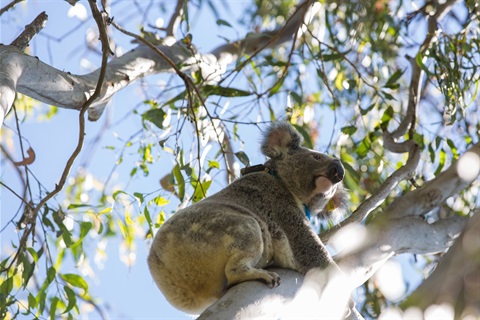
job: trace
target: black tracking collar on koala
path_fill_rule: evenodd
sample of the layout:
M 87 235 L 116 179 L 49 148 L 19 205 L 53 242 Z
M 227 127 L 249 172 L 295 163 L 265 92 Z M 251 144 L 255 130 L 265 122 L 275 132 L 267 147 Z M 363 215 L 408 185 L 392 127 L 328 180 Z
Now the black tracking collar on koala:
M 257 172 L 266 171 L 266 169 L 265 165 L 261 164 L 257 165 L 256 165 L 243 168 L 240 170 L 241 176 L 243 176 L 247 174 Z
M 242 168 L 240 171 L 241 172 L 241 176 L 244 176 L 251 173 L 260 172 L 264 171 L 269 173 L 273 176 L 278 178 L 278 176 L 276 170 L 268 168 L 263 164 L 258 164 L 260 165 L 256 165 Z M 331 211 L 335 210 L 337 207 L 332 197 L 328 202 L 326 206 L 327 211 Z M 304 207 L 305 213 L 308 219 L 310 220 L 311 216 L 310 211 L 307 205 L 303 203 Z
M 240 170 L 241 176 L 244 176 L 251 173 L 260 172 L 264 171 L 269 173 L 272 175 L 277 177 L 277 175 L 276 171 L 267 167 L 263 164 L 258 164 L 260 165 L 256 165 L 248 167 L 243 168 Z

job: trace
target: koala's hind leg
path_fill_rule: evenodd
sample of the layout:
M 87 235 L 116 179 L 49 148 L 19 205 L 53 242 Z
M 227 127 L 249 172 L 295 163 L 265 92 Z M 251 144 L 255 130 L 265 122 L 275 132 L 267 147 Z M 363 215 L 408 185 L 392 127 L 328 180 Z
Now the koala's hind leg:
M 280 283 L 280 277 L 276 273 L 267 271 L 259 268 L 266 267 L 269 263 L 269 259 L 273 259 L 271 240 L 268 233 L 262 231 L 259 225 L 256 221 L 252 220 L 251 223 L 244 223 L 237 232 L 236 235 L 242 235 L 231 244 L 230 249 L 231 254 L 225 266 L 225 273 L 229 287 L 244 281 L 254 280 L 258 280 L 263 282 L 272 288 L 277 287 Z
M 258 269 L 251 266 L 252 261 L 251 257 L 243 256 L 236 257 L 232 257 L 229 261 L 226 266 L 226 275 L 228 283 L 228 287 L 232 287 L 234 285 L 245 281 L 256 280 L 261 281 L 268 285 L 271 288 L 277 287 L 281 282 L 281 280 L 278 274 L 261 269 Z

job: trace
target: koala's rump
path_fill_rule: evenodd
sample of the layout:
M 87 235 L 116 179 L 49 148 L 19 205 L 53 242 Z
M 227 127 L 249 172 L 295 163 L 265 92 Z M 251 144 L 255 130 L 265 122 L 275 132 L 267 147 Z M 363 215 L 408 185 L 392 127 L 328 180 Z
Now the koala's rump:
M 255 267 L 262 268 L 272 261 L 273 255 L 271 240 L 265 224 L 252 216 L 247 210 L 234 204 L 219 203 L 207 199 L 178 212 L 161 227 L 154 240 L 148 261 L 151 272 L 158 286 L 169 302 L 177 308 L 190 313 L 198 313 L 202 311 L 219 298 L 226 289 L 227 281 L 225 274 L 225 267 L 230 257 L 240 250 L 249 252 L 258 258 Z

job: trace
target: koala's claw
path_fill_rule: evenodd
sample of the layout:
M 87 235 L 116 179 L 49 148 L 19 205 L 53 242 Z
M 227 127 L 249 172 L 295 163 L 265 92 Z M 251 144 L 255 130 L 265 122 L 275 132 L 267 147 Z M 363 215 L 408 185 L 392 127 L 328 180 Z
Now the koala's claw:
M 268 272 L 268 275 L 271 277 L 270 282 L 266 282 L 266 283 L 269 287 L 273 289 L 274 288 L 278 287 L 281 283 L 281 279 L 279 275 L 273 272 Z

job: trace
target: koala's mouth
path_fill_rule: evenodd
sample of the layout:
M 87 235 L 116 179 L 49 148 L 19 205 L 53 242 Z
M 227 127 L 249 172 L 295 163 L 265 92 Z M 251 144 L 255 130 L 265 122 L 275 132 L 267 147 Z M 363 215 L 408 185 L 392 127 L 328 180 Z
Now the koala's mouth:
M 336 186 L 339 181 L 336 182 L 329 178 L 325 176 L 321 175 L 316 177 L 315 178 L 315 189 L 314 193 L 317 194 L 323 194 L 325 198 L 326 197 L 332 197 L 334 194 L 336 190 Z

